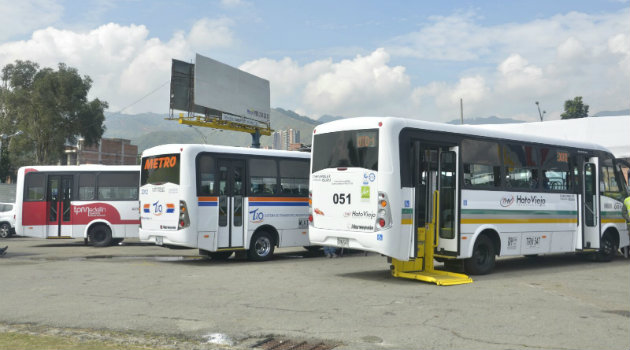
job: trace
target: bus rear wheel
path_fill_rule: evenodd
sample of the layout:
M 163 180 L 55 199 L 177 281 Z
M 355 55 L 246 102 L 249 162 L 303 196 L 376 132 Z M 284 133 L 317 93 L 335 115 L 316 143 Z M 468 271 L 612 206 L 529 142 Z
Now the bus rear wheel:
M 273 255 L 274 250 L 275 246 L 274 241 L 272 237 L 267 231 L 262 231 L 255 234 L 252 239 L 248 253 L 249 260 L 256 261 L 265 261 L 270 259 Z
M 200 255 L 208 259 L 215 260 L 226 260 L 234 253 L 231 251 L 223 251 L 211 252 L 206 250 L 200 249 L 199 251 Z
M 486 235 L 482 235 L 477 238 L 474 247 L 472 257 L 465 260 L 464 264 L 467 273 L 474 275 L 481 275 L 490 273 L 493 269 L 495 265 L 495 250 L 492 242 Z
M 601 240 L 600 246 L 600 250 L 596 254 L 596 258 L 598 261 L 607 262 L 611 261 L 616 255 L 618 249 L 617 244 L 613 237 L 613 235 L 609 232 L 605 232 Z
M 112 241 L 112 237 L 111 230 L 105 225 L 98 225 L 93 227 L 90 231 L 89 237 L 91 242 L 94 247 L 105 247 L 111 245 Z

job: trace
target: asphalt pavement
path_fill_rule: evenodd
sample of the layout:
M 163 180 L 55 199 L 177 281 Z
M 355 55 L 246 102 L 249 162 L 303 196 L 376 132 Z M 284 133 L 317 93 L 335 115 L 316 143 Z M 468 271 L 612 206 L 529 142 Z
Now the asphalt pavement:
M 500 259 L 493 274 L 473 277 L 473 284 L 445 287 L 392 277 L 385 257 L 353 251 L 333 260 L 324 257 L 322 252 L 310 253 L 301 248 L 280 249 L 272 261 L 257 263 L 234 257 L 225 262 L 200 259 L 196 250 L 172 250 L 131 241 L 115 247 L 97 248 L 83 245 L 83 240 L 46 240 L 15 237 L 0 241 L 0 246 L 9 245 L 8 253 L 0 259 L 0 323 L 121 331 L 140 331 L 155 334 L 184 335 L 201 339 L 218 339 L 234 348 L 249 348 L 259 340 L 272 338 L 325 343 L 338 349 L 630 349 L 630 261 L 620 256 L 608 263 L 592 262 L 574 254 Z

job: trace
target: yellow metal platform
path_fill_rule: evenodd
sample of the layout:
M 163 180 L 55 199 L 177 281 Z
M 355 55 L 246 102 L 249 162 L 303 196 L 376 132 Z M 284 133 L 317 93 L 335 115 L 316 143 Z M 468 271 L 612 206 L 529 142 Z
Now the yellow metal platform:
M 439 270 L 434 270 L 434 249 L 437 245 L 437 236 L 434 229 L 438 226 L 438 221 L 437 208 L 439 208 L 439 193 L 435 190 L 434 197 L 435 212 L 433 223 L 430 223 L 425 227 L 417 229 L 417 243 L 418 241 L 417 252 L 418 257 L 409 261 L 401 261 L 396 259 L 392 259 L 392 276 L 397 277 L 411 279 L 432 283 L 443 286 L 465 284 L 473 282 L 472 278 L 464 274 L 457 273 Z

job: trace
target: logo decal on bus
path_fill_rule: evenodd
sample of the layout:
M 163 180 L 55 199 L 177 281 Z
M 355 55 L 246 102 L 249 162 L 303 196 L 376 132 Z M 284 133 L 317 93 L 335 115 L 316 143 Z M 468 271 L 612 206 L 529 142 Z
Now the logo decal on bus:
M 503 207 L 508 207 L 512 205 L 514 203 L 515 199 L 513 195 L 506 195 L 502 197 L 500 201 L 500 205 Z
M 251 214 L 251 218 L 250 222 L 255 223 L 262 223 L 264 220 L 264 214 L 261 210 L 261 212 L 257 211 L 260 209 L 258 208 L 248 212 Z
M 104 207 L 96 207 L 80 206 L 76 206 L 75 205 L 74 210 L 75 215 L 83 214 L 87 214 L 88 217 L 105 217 L 107 209 Z
M 323 216 L 325 216 L 324 213 L 324 212 L 317 208 L 314 209 L 315 214 Z
M 370 186 L 361 186 L 361 199 L 370 199 Z

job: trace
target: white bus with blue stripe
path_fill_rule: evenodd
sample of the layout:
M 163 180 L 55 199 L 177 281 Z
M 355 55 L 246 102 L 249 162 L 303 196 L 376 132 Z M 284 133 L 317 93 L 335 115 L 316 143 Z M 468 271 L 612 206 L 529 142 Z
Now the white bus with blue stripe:
M 310 153 L 222 146 L 183 144 L 179 145 L 164 145 L 145 150 L 142 155 L 140 192 L 141 224 L 139 232 L 140 240 L 171 248 L 198 248 L 201 254 L 212 259 L 227 259 L 236 251 L 246 251 L 250 260 L 266 260 L 271 258 L 276 247 L 309 246 L 308 231 L 308 190 Z

